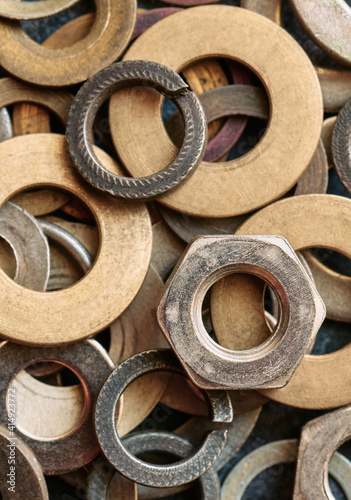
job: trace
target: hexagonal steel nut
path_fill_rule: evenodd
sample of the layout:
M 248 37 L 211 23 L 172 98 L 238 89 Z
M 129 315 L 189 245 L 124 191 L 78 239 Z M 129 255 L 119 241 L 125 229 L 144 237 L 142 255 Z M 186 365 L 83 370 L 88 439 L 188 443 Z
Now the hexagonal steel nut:
M 313 283 L 300 262 L 292 248 L 284 238 L 277 236 L 206 236 L 195 239 L 187 248 L 167 282 L 162 296 L 156 310 L 157 321 L 190 378 L 199 387 L 205 389 L 249 389 L 280 388 L 287 384 L 316 335 L 325 317 L 325 306 Z M 221 346 L 211 339 L 204 326 L 202 319 L 202 304 L 206 293 L 215 282 L 231 273 L 252 273 L 261 277 L 275 290 L 281 307 L 280 319 L 274 332 L 265 343 L 253 349 L 245 351 L 231 351 Z

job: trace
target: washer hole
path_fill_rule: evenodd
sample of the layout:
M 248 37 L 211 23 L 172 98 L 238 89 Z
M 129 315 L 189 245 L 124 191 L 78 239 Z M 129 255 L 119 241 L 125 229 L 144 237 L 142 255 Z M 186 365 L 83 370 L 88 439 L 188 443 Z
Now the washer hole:
M 0 267 L 9 277 L 13 279 L 15 275 L 16 271 L 16 258 L 12 247 L 4 238 L 0 236 Z
M 9 387 L 15 389 L 16 423 L 18 430 L 27 436 L 41 439 L 50 440 L 66 435 L 77 429 L 85 412 L 86 402 L 83 387 L 80 382 L 76 385 L 56 387 L 44 383 L 30 376 L 25 370 L 21 370 L 14 378 Z M 71 375 L 66 375 L 67 378 L 71 377 L 74 378 L 75 374 L 69 369 L 65 367 L 62 372 L 69 371 Z M 62 363 L 54 363 L 60 365 L 62 368 Z M 31 364 L 27 368 L 31 369 Z
M 295 470 L 296 466 L 295 463 L 282 463 L 273 466 L 265 470 L 255 477 L 249 485 L 242 496 L 242 500 L 251 500 L 255 497 L 255 500 L 270 500 L 273 498 L 279 498 L 279 500 L 291 500 L 293 488 L 294 488 Z
M 95 12 L 95 4 L 93 0 L 82 0 L 75 5 L 59 13 L 48 18 L 39 19 L 28 21 L 21 21 L 22 28 L 31 39 L 37 43 L 41 44 L 51 35 L 57 30 L 72 20 L 87 13 Z M 66 29 L 62 36 L 62 46 L 65 47 L 73 44 L 69 43 L 70 37 L 68 32 Z M 88 24 L 83 31 L 82 29 L 81 40 L 85 37 L 89 31 L 90 27 L 88 22 Z M 77 34 L 73 35 L 77 40 Z M 27 2 L 32 0 L 23 0 Z
M 328 475 L 329 486 L 330 488 L 332 493 L 335 500 L 347 500 L 347 498 L 343 490 L 335 479 L 329 474 Z
M 214 84 L 218 87 L 222 87 L 228 84 L 232 85 L 235 83 L 254 86 L 263 90 L 267 98 L 267 105 L 269 108 L 269 100 L 263 84 L 258 76 L 250 69 L 245 64 L 225 58 L 207 58 L 194 62 L 182 69 L 180 73 L 183 78 L 198 95 L 205 90 L 213 89 Z M 230 141 L 227 136 L 234 135 L 234 131 L 233 127 L 226 132 L 225 142 L 222 139 L 222 156 L 218 160 L 223 161 L 236 159 L 248 153 L 259 143 L 263 136 L 267 127 L 267 123 L 263 120 L 251 117 L 249 117 L 246 126 L 242 124 L 242 132 L 235 144 L 235 140 Z M 184 136 L 184 121 L 171 115 L 175 109 L 172 105 L 165 100 L 163 104 L 163 119 L 165 123 L 167 131 L 175 145 L 178 147 L 182 144 Z M 226 123 L 226 118 L 221 118 L 210 122 L 208 129 L 208 139 L 209 141 L 216 136 Z M 211 156 L 208 161 L 212 161 Z
M 86 252 L 90 255 L 93 265 L 97 256 L 99 247 L 99 234 L 96 221 L 90 208 L 78 198 L 65 190 L 51 187 L 47 189 L 37 188 L 19 192 L 10 200 L 36 216 L 38 222 L 48 222 L 55 225 L 54 229 L 58 237 L 53 238 L 45 227 L 41 226 L 48 239 L 50 250 L 50 275 L 46 291 L 54 291 L 63 289 L 73 285 L 85 276 L 87 268 L 85 264 Z M 78 241 L 84 248 L 77 246 Z M 0 259 L 1 257 L 1 246 L 0 248 Z

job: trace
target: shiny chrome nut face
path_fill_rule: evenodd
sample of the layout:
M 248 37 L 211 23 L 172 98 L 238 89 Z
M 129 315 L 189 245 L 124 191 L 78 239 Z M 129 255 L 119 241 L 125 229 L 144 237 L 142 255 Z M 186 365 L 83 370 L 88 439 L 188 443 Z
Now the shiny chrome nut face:
M 165 285 L 165 290 L 156 311 L 157 319 L 162 330 L 192 381 L 202 389 L 243 389 L 280 388 L 287 384 L 314 338 L 325 317 L 325 306 L 316 289 L 288 242 L 280 236 L 209 236 L 196 239 L 189 246 Z M 281 308 L 280 319 L 274 332 L 265 343 L 253 349 L 242 351 L 231 351 L 219 345 L 211 339 L 205 329 L 201 315 L 202 303 L 206 293 L 216 281 L 231 273 L 254 273 L 265 280 L 276 292 Z M 241 332 L 232 332 L 237 336 Z

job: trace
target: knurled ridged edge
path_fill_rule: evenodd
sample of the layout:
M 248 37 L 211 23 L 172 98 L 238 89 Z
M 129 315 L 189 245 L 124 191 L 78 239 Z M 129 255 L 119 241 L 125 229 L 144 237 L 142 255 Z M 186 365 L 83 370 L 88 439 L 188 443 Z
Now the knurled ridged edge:
M 114 65 L 103 71 L 109 76 L 101 83 L 94 85 L 97 78 L 102 72 L 89 81 L 76 96 L 70 112 L 67 127 L 67 134 L 70 153 L 80 173 L 94 186 L 113 195 L 128 199 L 154 198 L 176 186 L 183 181 L 200 161 L 203 153 L 207 134 L 206 122 L 201 105 L 195 94 L 175 83 L 174 78 L 180 83 L 182 79 L 170 69 L 156 63 L 148 63 L 156 67 L 154 71 L 145 70 L 134 68 L 128 70 Z M 174 161 L 162 171 L 150 176 L 136 179 L 119 176 L 108 172 L 92 157 L 85 143 L 85 116 L 100 94 L 109 87 L 123 81 L 123 79 L 151 79 L 161 85 L 167 93 L 183 90 L 182 96 L 190 96 L 188 100 L 181 107 L 187 127 L 187 132 L 181 149 Z M 136 191 L 130 190 L 121 192 L 120 188 L 137 188 L 142 189 L 155 184 L 155 189 L 147 189 L 147 194 L 143 195 Z M 71 132 L 77 145 L 78 152 L 71 142 Z M 197 121 L 199 132 L 195 136 L 195 125 Z M 174 180 L 169 178 L 172 174 L 177 174 Z M 160 189 L 160 181 L 167 182 Z M 174 79 L 167 77 L 167 73 Z M 111 69 L 113 69 L 113 74 L 111 77 Z M 88 98 L 85 97 L 88 92 Z
M 193 481 L 211 467 L 220 454 L 226 442 L 227 430 L 213 430 L 207 437 L 202 447 L 182 465 L 180 480 L 179 465 L 175 464 L 168 467 L 163 467 L 161 473 L 156 466 L 149 466 L 135 458 L 130 458 L 120 446 L 120 441 L 115 441 L 115 428 L 112 410 L 119 396 L 125 389 L 128 384 L 134 379 L 136 374 L 140 375 L 146 372 L 145 369 L 151 362 L 154 369 L 172 369 L 173 365 L 178 367 L 174 354 L 169 351 L 148 351 L 134 356 L 123 362 L 108 378 L 101 390 L 96 403 L 95 414 L 95 427 L 100 445 L 106 457 L 118 470 L 128 478 L 149 486 L 174 486 Z M 225 398 L 219 398 L 219 402 L 224 404 Z M 111 416 L 106 422 L 106 413 Z M 113 431 L 111 436 L 111 428 Z
M 332 140 L 332 151 L 335 167 L 340 180 L 347 190 L 351 193 L 351 101 L 349 101 L 343 108 L 340 113 L 335 124 Z

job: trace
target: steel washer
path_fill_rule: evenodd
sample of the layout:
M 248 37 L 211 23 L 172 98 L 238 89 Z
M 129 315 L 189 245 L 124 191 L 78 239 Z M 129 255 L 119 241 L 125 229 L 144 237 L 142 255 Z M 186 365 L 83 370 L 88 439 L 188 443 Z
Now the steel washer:
M 219 456 L 225 444 L 227 431 L 223 429 L 213 430 L 205 436 L 200 448 L 188 458 L 167 466 L 158 466 L 147 463 L 133 456 L 124 446 L 116 431 L 116 406 L 125 389 L 138 377 L 156 370 L 184 373 L 174 355 L 171 351 L 154 350 L 141 353 L 126 360 L 115 369 L 105 382 L 96 401 L 95 414 L 95 428 L 102 451 L 111 464 L 126 477 L 145 486 L 166 487 L 176 486 L 188 483 L 196 479 L 210 468 Z M 228 394 L 224 391 L 205 391 L 211 407 L 212 422 L 230 423 L 233 418 L 233 411 Z

